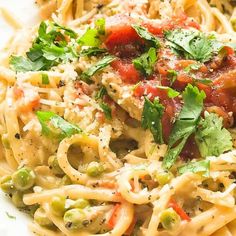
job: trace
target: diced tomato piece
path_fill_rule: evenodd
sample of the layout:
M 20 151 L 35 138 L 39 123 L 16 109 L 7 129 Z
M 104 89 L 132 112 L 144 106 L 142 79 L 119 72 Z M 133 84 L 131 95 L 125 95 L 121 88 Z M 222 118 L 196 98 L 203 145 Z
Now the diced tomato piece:
M 177 76 L 177 78 L 174 83 L 173 86 L 175 89 L 180 90 L 181 90 L 181 91 L 185 89 L 186 86 L 190 83 L 192 83 L 193 79 L 188 74 L 184 73 L 179 73 Z
M 145 83 L 141 83 L 134 91 L 134 95 L 137 97 L 146 96 L 151 100 L 154 100 L 155 97 L 159 97 L 160 99 L 161 100 L 168 99 L 167 90 L 163 89 L 157 87 L 157 85 L 160 85 L 158 81 L 151 81 L 151 80 Z
M 232 126 L 234 122 L 234 120 L 232 116 L 227 112 L 225 110 L 223 107 L 215 106 L 209 106 L 211 107 L 206 107 L 206 110 L 211 113 L 216 113 L 218 115 L 223 118 L 223 123 L 225 128 L 228 128 Z
M 116 45 L 133 43 L 138 40 L 140 39 L 140 38 L 134 29 L 129 25 L 121 25 L 123 26 L 119 26 L 115 27 L 107 38 L 105 42 L 105 44 L 108 48 L 108 49 L 112 48 Z
M 191 221 L 191 219 L 184 211 L 177 203 L 174 199 L 171 199 L 169 203 L 169 207 L 172 207 L 181 218 L 182 220 Z
M 111 216 L 107 223 L 109 228 L 113 229 L 116 224 L 119 213 L 121 206 L 120 204 L 117 204 L 113 207 Z
M 199 158 L 200 155 L 198 146 L 197 146 L 194 136 L 195 135 L 191 135 L 188 139 L 183 149 L 180 154 L 180 156 L 184 161 L 193 159 L 194 158 Z
M 164 32 L 168 30 L 172 30 L 176 28 L 187 28 L 192 27 L 198 29 L 200 29 L 200 26 L 195 20 L 188 18 L 186 14 L 185 13 L 181 13 L 181 14 L 174 16 L 170 20 L 166 20 L 166 21 L 159 24 L 154 24 L 150 22 L 149 23 L 145 23 L 144 25 L 149 31 L 150 32 L 156 35 L 163 35 Z
M 162 118 L 162 122 L 163 136 L 165 142 L 168 143 L 168 141 L 171 131 L 173 127 L 173 118 L 174 118 L 176 113 L 180 111 L 181 107 L 181 104 L 179 99 L 177 98 L 173 98 L 175 99 L 166 99 L 161 102 L 162 104 L 165 108 Z
M 224 50 L 226 51 L 227 55 L 234 55 L 235 53 L 233 48 L 229 46 L 224 46 Z
M 128 83 L 133 84 L 138 82 L 141 78 L 141 76 L 139 72 L 135 69 L 134 65 L 130 62 L 128 62 L 120 60 L 116 60 L 112 62 L 111 65 L 120 75 L 122 79 L 125 83 Z

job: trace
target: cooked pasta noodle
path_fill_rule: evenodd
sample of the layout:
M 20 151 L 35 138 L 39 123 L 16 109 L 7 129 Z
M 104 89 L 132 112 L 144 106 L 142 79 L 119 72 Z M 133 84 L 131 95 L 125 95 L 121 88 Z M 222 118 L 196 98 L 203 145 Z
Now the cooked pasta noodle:
M 236 115 L 236 10 L 234 1 L 222 0 L 57 0 L 37 0 L 39 10 L 43 23 L 28 30 L 5 9 L 1 8 L 1 14 L 16 32 L 3 49 L 0 70 L 0 172 L 2 190 L 11 197 L 15 205 L 34 217 L 29 227 L 36 235 L 45 236 L 63 235 L 70 236 L 96 235 L 107 236 L 135 235 L 158 236 L 211 236 L 236 236 L 236 149 L 235 119 Z

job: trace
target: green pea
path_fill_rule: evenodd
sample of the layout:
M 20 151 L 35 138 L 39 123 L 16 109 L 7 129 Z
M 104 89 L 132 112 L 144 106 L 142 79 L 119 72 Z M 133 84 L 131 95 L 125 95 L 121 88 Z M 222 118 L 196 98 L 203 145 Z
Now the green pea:
M 60 167 L 56 156 L 54 155 L 53 155 L 49 157 L 48 162 L 49 167 L 55 175 L 63 175 L 64 173 L 62 169 Z
M 96 177 L 101 175 L 104 171 L 104 166 L 100 163 L 96 162 L 93 162 L 89 163 L 89 164 L 86 171 L 87 175 L 91 176 L 92 177 Z
M 25 207 L 25 205 L 23 201 L 23 193 L 19 191 L 17 191 L 13 193 L 12 197 L 12 201 L 15 206 L 19 208 L 21 208 Z
M 37 209 L 34 214 L 34 218 L 35 222 L 42 226 L 46 227 L 50 227 L 53 226 L 53 222 L 46 216 L 46 213 L 44 209 L 40 207 L 40 208 Z
M 53 214 L 58 216 L 62 216 L 64 214 L 65 210 L 65 201 L 66 201 L 65 197 L 61 196 L 54 196 L 51 201 L 50 206 Z
M 10 143 L 8 137 L 8 135 L 7 134 L 3 134 L 1 138 L 2 143 L 4 147 L 4 148 L 9 149 L 10 149 Z
M 72 230 L 76 230 L 80 229 L 84 227 L 84 223 L 87 222 L 86 215 L 83 210 L 74 208 L 76 209 L 74 209 L 68 210 L 64 215 L 63 220 L 64 218 L 65 227 L 68 229 Z
M 159 184 L 160 185 L 162 186 L 170 182 L 173 177 L 173 174 L 171 172 L 167 171 L 159 171 L 161 172 L 157 172 L 154 177 L 154 178 Z
M 168 230 L 172 230 L 179 226 L 179 225 L 181 221 L 180 216 L 171 208 L 169 208 L 161 212 L 160 217 L 160 221 L 163 227 L 164 228 Z
M 8 194 L 12 194 L 15 190 L 15 187 L 13 183 L 12 178 L 12 177 L 8 175 L 3 177 L 2 177 L 0 181 L 0 183 L 2 191 Z
M 68 185 L 72 184 L 72 182 L 70 178 L 66 175 L 65 174 L 61 180 L 61 184 L 62 186 L 67 185 Z
M 18 170 L 14 173 L 13 172 L 12 179 L 13 183 L 17 190 L 23 191 L 29 189 L 34 185 L 35 181 L 35 173 L 31 169 L 24 167 Z
M 87 207 L 91 205 L 90 204 L 88 200 L 84 199 L 77 199 L 72 206 L 74 207 L 72 208 L 81 208 L 82 209 Z

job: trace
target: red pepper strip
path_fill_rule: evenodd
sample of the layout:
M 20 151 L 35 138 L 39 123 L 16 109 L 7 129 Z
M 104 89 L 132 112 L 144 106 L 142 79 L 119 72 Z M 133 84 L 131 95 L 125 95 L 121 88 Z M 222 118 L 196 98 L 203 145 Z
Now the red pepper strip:
M 171 199 L 169 203 L 169 207 L 173 208 L 176 212 L 181 218 L 182 220 L 191 221 L 191 219 L 184 211 L 177 203 L 174 199 Z
M 112 213 L 110 219 L 108 220 L 108 224 L 107 222 L 109 228 L 113 229 L 117 221 L 117 216 L 118 216 L 121 205 L 120 204 L 116 204 L 112 210 Z

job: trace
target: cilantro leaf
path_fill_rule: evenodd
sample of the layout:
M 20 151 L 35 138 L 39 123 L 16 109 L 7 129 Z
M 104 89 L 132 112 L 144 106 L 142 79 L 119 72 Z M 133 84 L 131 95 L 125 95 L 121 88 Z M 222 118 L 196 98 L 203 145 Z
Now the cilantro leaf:
M 81 79 L 86 82 L 89 83 L 93 82 L 92 81 L 90 78 L 92 76 L 98 71 L 101 70 L 107 66 L 113 61 L 117 58 L 116 57 L 109 55 L 105 57 L 93 65 L 87 70 L 82 73 L 81 75 Z
M 49 84 L 49 78 L 47 74 L 42 74 L 42 84 Z
M 206 96 L 204 92 L 198 90 L 198 88 L 189 84 L 185 89 L 183 93 L 183 98 L 184 104 L 178 117 L 177 118 L 169 138 L 168 149 L 163 161 L 163 167 L 168 169 L 173 165 L 184 146 L 188 138 L 196 129 L 203 106 L 203 101 Z
M 144 106 L 142 114 L 141 124 L 144 129 L 150 129 L 150 130 L 153 135 L 155 142 L 161 144 L 163 143 L 162 130 L 162 125 L 161 120 L 164 110 L 164 109 L 163 105 L 160 104 L 158 99 L 156 98 L 152 103 L 146 96 L 145 99 Z
M 134 67 L 138 70 L 143 74 L 146 76 L 150 76 L 153 72 L 153 68 L 157 59 L 156 50 L 155 48 L 151 47 L 147 52 L 143 54 L 139 57 L 133 60 Z
M 44 62 L 40 60 L 40 61 L 35 62 L 35 63 L 28 59 L 21 56 L 11 56 L 10 60 L 10 64 L 12 68 L 16 71 L 21 72 L 33 71 L 37 71 L 41 69 L 44 65 Z
M 178 73 L 177 71 L 173 70 L 168 70 L 167 72 L 167 76 L 170 80 L 170 85 L 172 85 L 175 81 L 177 79 Z
M 27 58 L 20 56 L 12 56 L 10 61 L 11 67 L 17 71 L 31 71 L 48 70 L 52 67 L 58 65 L 59 63 L 63 63 L 71 60 L 77 57 L 76 49 L 76 45 L 72 43 L 71 39 L 76 39 L 77 35 L 74 31 L 68 28 L 61 26 L 56 23 L 51 22 L 45 23 L 47 22 L 41 22 L 38 31 L 38 35 L 34 41 L 32 46 L 26 54 Z
M 106 119 L 111 120 L 112 118 L 112 111 L 110 107 L 108 106 L 109 105 L 103 102 L 102 102 L 100 103 L 99 104 L 99 105 L 103 111 L 105 115 Z
M 89 56 L 87 57 L 99 55 L 107 52 L 107 50 L 105 48 L 91 47 L 90 48 L 82 50 L 79 55 L 82 56 Z
M 222 118 L 213 113 L 205 113 L 205 119 L 201 119 L 195 136 L 195 139 L 199 148 L 200 153 L 202 157 L 213 156 L 218 156 L 226 151 L 232 150 L 233 147 L 232 138 L 229 131 L 226 129 L 222 127 Z
M 88 28 L 86 32 L 78 39 L 78 43 L 82 45 L 88 46 L 97 47 L 101 44 L 101 40 L 100 37 L 101 35 L 105 35 L 105 20 L 104 18 L 100 18 L 95 21 L 95 28 Z
M 208 177 L 209 175 L 210 165 L 210 161 L 208 160 L 201 160 L 203 161 L 194 162 L 190 162 L 185 165 L 182 166 L 178 168 L 178 170 L 179 174 L 183 174 L 189 172 L 195 173 L 199 173 L 199 172 L 203 174 L 203 176 Z
M 41 125 L 42 129 L 42 133 L 47 136 L 55 137 L 55 136 L 60 139 L 61 139 L 72 136 L 72 135 L 77 133 L 81 133 L 82 131 L 79 127 L 68 122 L 61 117 L 54 113 L 49 111 L 37 111 L 36 114 L 39 121 Z M 59 133 L 57 133 L 56 134 L 55 129 L 59 129 Z M 54 127 L 54 131 L 53 129 Z
M 212 35 L 208 36 L 206 35 L 202 32 L 196 30 L 182 29 L 176 29 L 172 31 L 168 31 L 165 33 L 165 37 L 169 42 L 170 47 L 178 54 L 183 56 L 188 59 L 192 59 L 203 62 L 210 60 L 213 55 L 213 53 L 218 51 L 221 46 L 220 45 L 214 38 Z
M 167 90 L 167 94 L 169 98 L 173 98 L 177 97 L 180 93 L 179 92 L 175 90 L 170 87 L 164 86 L 158 86 L 156 87 L 164 90 Z
M 132 26 L 139 36 L 149 42 L 151 46 L 155 48 L 159 48 L 160 46 L 160 42 L 156 36 L 149 32 L 148 31 L 147 29 L 143 27 L 136 24 L 132 24 Z
M 96 93 L 95 98 L 96 100 L 104 98 L 102 97 L 107 94 L 106 88 L 104 86 L 102 87 L 101 87 L 97 94 Z
M 95 26 L 97 30 L 99 35 L 105 35 L 105 18 L 100 18 L 95 21 Z

